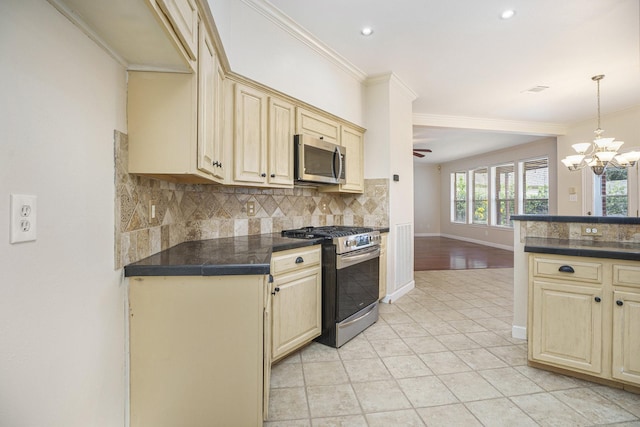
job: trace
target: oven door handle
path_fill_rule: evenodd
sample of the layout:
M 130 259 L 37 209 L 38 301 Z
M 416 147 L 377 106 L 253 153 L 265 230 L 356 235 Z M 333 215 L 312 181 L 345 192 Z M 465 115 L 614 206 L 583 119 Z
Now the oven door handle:
M 376 307 L 374 307 L 362 315 L 355 319 L 353 319 L 345 323 L 341 323 L 338 327 L 342 328 L 346 327 L 352 324 L 360 321 L 370 315 L 376 310 L 372 309 Z
M 354 255 L 347 254 L 338 256 L 336 262 L 336 269 L 342 269 L 366 261 L 380 257 L 380 247 L 376 246 L 374 249 L 361 253 Z

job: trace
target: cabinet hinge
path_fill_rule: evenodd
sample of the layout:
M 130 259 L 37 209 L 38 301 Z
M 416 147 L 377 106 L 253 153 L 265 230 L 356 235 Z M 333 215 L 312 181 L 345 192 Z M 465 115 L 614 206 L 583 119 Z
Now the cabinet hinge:
M 269 273 L 269 278 L 268 282 L 271 283 L 275 282 L 274 281 L 274 279 L 272 275 L 270 274 Z

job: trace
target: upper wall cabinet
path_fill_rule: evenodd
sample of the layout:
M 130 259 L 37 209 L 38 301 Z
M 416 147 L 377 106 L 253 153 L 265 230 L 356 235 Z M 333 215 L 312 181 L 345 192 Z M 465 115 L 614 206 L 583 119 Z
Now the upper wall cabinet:
M 267 94 L 250 87 L 237 83 L 235 87 L 234 96 L 235 103 L 234 114 L 234 167 L 233 178 L 235 182 L 265 184 L 267 175 L 267 153 L 266 149 L 267 139 Z
M 193 60 L 197 60 L 198 44 L 198 10 L 194 0 L 157 0 L 158 4 L 167 17 L 190 58 Z
M 234 111 L 233 160 L 234 164 L 233 183 L 275 187 L 293 187 L 293 137 L 295 118 L 295 108 L 292 104 L 277 97 L 271 96 L 261 90 L 236 82 L 234 92 Z
M 341 130 L 341 146 L 344 148 L 346 159 L 345 183 L 339 186 L 339 191 L 346 192 L 362 193 L 364 190 L 364 137 L 362 132 L 342 125 Z
M 198 74 L 142 72 L 132 71 L 129 74 L 128 89 L 129 172 L 178 182 L 195 183 L 222 182 L 224 177 L 223 148 L 221 137 L 222 109 L 216 107 L 222 104 L 221 71 L 204 25 L 200 23 L 199 51 L 201 58 Z
M 313 136 L 335 144 L 340 144 L 340 124 L 335 120 L 329 117 L 324 116 L 301 107 L 297 108 L 296 123 L 296 134 L 305 134 Z
M 144 70 L 190 72 L 195 71 L 195 61 L 197 54 L 197 0 L 130 0 L 113 2 L 100 0 L 47 0 L 55 7 L 119 61 L 130 70 Z
M 200 171 L 210 174 L 216 181 L 221 182 L 225 177 L 223 159 L 224 155 L 223 144 L 223 84 L 224 74 L 217 58 L 216 52 L 211 39 L 203 23 L 199 32 L 198 57 L 198 104 L 197 167 Z

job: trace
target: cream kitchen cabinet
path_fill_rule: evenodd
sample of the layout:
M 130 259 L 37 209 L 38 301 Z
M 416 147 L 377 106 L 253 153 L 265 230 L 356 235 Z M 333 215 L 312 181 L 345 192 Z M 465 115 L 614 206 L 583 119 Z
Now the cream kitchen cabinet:
M 364 193 L 364 140 L 363 133 L 355 129 L 347 127 L 343 125 L 341 131 L 340 145 L 345 156 L 345 183 L 331 186 L 325 186 L 320 188 L 321 192 Z
M 295 125 L 295 105 L 273 96 L 269 98 L 268 113 L 269 117 L 268 124 L 268 183 L 272 185 L 293 186 L 294 165 L 293 152 L 294 149 L 293 140 Z
M 223 160 L 224 156 L 222 131 L 223 125 L 223 86 L 224 74 L 218 60 L 213 42 L 205 28 L 200 29 L 199 43 L 198 80 L 199 84 L 198 91 L 198 122 L 197 147 L 198 170 L 202 171 L 211 175 L 212 179 L 222 183 L 225 177 Z
M 197 60 L 198 54 L 198 9 L 195 0 L 157 0 L 158 4 L 169 20 L 173 29 L 180 40 L 187 53 L 192 60 Z
M 293 153 L 294 109 L 293 105 L 279 98 L 272 96 L 258 89 L 236 82 L 234 92 L 234 148 L 233 152 L 234 162 L 233 183 L 238 184 L 248 184 L 260 186 L 287 187 L 293 187 Z
M 222 73 L 209 34 L 201 23 L 199 50 L 201 55 L 198 73 L 188 74 L 129 71 L 128 83 L 129 172 L 178 182 L 193 183 L 222 182 L 224 178 L 222 156 L 224 148 L 221 136 L 222 110 L 217 108 L 221 104 L 223 93 L 221 86 Z
M 528 329 L 529 361 L 618 382 L 624 385 L 640 385 L 640 274 L 640 265 L 636 262 L 594 258 L 557 255 L 531 254 L 529 258 L 529 314 Z
M 636 264 L 623 264 L 615 263 L 613 267 L 613 317 L 612 372 L 613 378 L 640 385 L 640 266 Z
M 298 106 L 296 113 L 296 134 L 305 134 L 313 136 L 335 144 L 340 145 L 340 125 L 337 120 L 331 118 Z
M 264 373 L 264 312 L 267 283 L 264 275 L 246 276 L 150 276 L 130 278 L 129 318 L 130 326 L 130 378 L 131 426 L 262 426 L 264 405 L 268 398 Z
M 316 245 L 308 248 L 296 249 L 273 253 L 271 267 L 273 281 L 271 285 L 271 361 L 277 361 L 306 344 L 321 334 L 322 298 L 321 300 L 322 285 L 320 260 L 321 256 L 320 246 Z

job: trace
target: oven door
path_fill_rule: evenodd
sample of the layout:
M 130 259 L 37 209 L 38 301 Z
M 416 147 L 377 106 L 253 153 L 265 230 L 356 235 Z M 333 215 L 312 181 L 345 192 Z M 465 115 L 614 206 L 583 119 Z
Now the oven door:
M 378 300 L 379 292 L 379 260 L 380 250 L 379 246 L 375 246 L 345 254 L 339 254 L 336 258 L 336 275 L 337 295 L 336 308 L 337 322 L 340 322 Z

